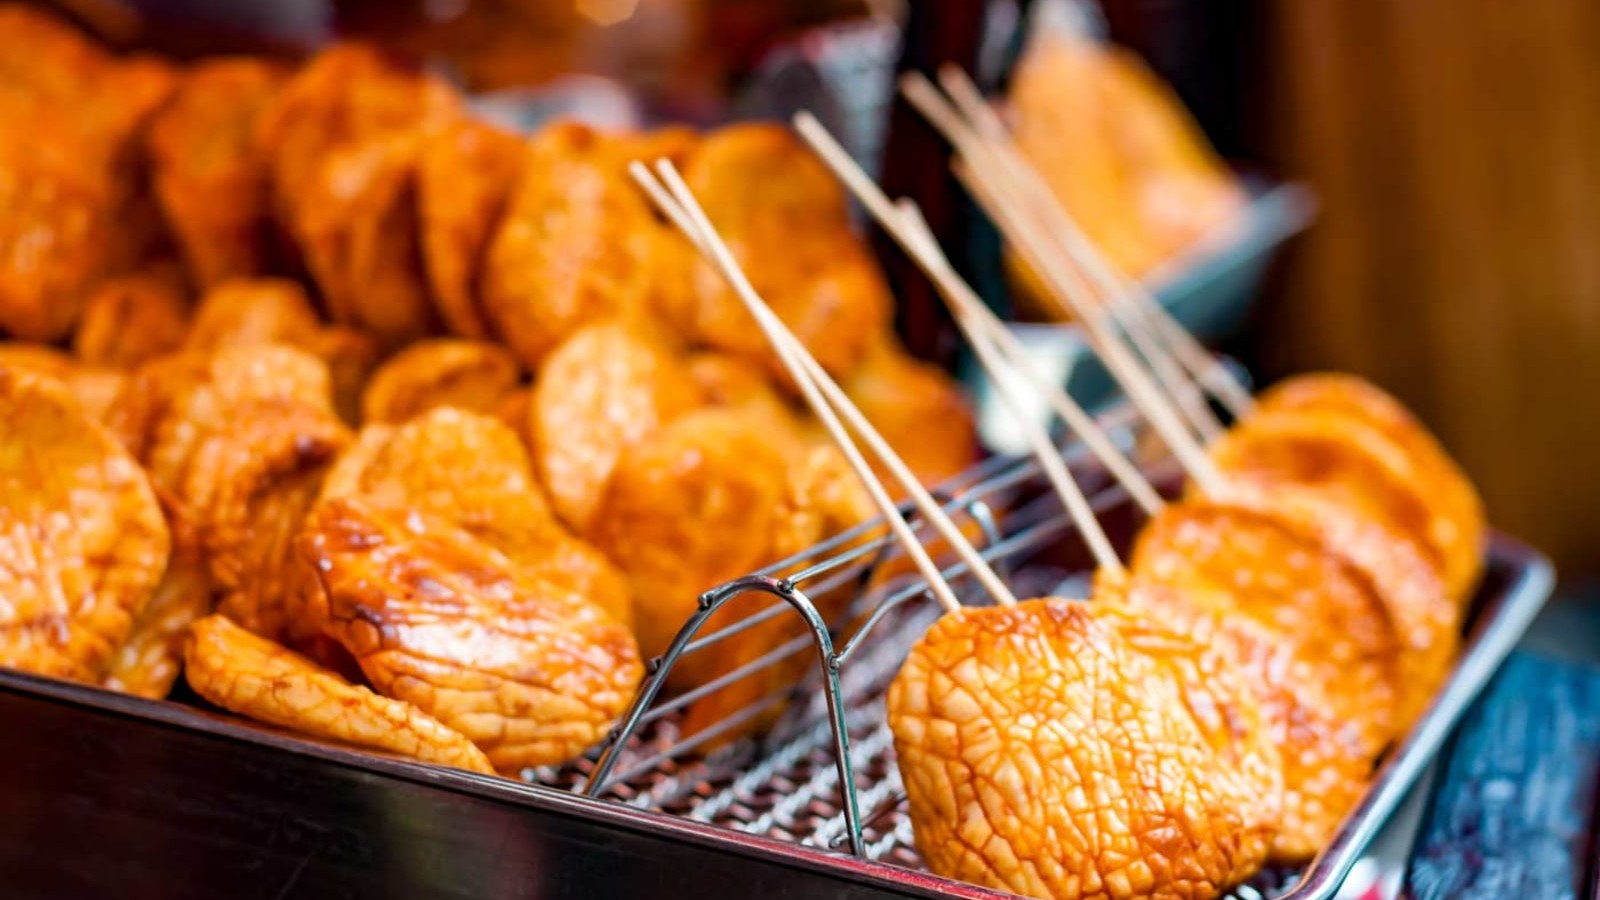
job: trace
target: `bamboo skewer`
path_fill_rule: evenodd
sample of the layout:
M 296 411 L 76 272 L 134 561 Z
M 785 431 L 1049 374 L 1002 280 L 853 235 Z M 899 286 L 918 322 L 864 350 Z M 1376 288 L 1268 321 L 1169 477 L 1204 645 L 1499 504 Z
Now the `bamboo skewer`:
M 812 114 L 800 112 L 793 121 L 800 134 L 862 204 L 932 280 L 953 311 L 971 343 L 988 343 L 1010 362 L 1012 370 L 1023 376 L 1127 491 L 1147 514 L 1157 513 L 1165 504 L 1157 491 L 1087 413 L 1062 388 L 1045 378 L 1017 339 L 957 273 L 927 229 L 919 211 L 907 200 L 892 202 Z M 920 231 L 927 240 L 917 240 Z
M 1014 595 L 833 380 L 757 294 L 670 161 L 658 161 L 659 182 L 645 166 L 636 162 L 630 166 L 630 173 L 662 211 L 720 271 L 757 322 L 802 393 L 868 491 L 884 519 L 924 577 L 938 602 L 950 613 L 961 608 L 958 599 L 893 503 L 840 419 L 841 415 L 901 484 L 925 518 L 947 539 L 988 593 L 1001 605 L 1015 605 Z
M 1216 495 L 1223 487 L 1222 477 L 1163 393 L 1126 346 L 1109 334 L 1103 318 L 1104 311 L 1091 301 L 1082 275 L 1065 264 L 1037 220 L 1023 214 L 1031 205 L 1017 196 L 1020 188 L 1005 177 L 1000 167 L 980 168 L 979 164 L 988 161 L 988 151 L 959 115 L 926 79 L 908 77 L 903 86 L 908 98 L 956 148 L 969 165 L 956 171 L 1008 239 L 1052 288 L 1057 298 L 1080 319 L 1107 367 L 1174 454 L 1186 473 L 1206 494 Z
M 1038 171 L 1019 150 L 1003 122 L 966 73 L 957 66 L 949 65 L 940 68 L 939 81 L 959 108 L 1015 175 L 1023 180 L 1041 212 L 1047 216 L 1062 248 L 1080 265 L 1115 312 L 1121 309 L 1123 321 L 1134 320 L 1139 324 L 1128 325 L 1131 333 L 1144 332 L 1164 346 L 1155 352 L 1169 355 L 1228 410 L 1237 421 L 1254 408 L 1254 398 L 1236 378 L 1212 359 L 1202 345 L 1138 281 L 1115 269 L 1061 204 Z
M 1115 447 L 1089 415 L 1057 386 L 1052 386 L 1039 375 L 1015 339 L 952 268 L 915 205 L 906 200 L 894 205 L 814 118 L 801 113 L 795 124 L 807 141 L 932 280 L 951 307 L 958 324 L 991 376 L 1004 402 L 1021 421 L 1035 455 L 1101 567 L 1120 574 L 1124 568 L 1088 502 L 1044 429 L 1027 414 L 1026 406 L 1013 380 L 1015 372 L 1029 377 L 1036 389 L 1053 401 L 1067 420 L 1151 515 L 1164 504 L 1156 491 Z
M 1086 542 L 1098 566 L 1118 576 L 1124 574 L 1124 567 L 1086 497 L 1069 470 L 1057 448 L 1043 428 L 1030 414 L 1027 404 L 1012 379 L 1015 366 L 1001 354 L 973 316 L 957 303 L 956 308 L 958 325 L 992 379 L 1004 403 L 1022 428 L 1034 455 Z M 932 259 L 937 244 L 920 213 L 912 206 L 901 211 L 905 240 Z M 942 270 L 953 274 L 945 259 Z

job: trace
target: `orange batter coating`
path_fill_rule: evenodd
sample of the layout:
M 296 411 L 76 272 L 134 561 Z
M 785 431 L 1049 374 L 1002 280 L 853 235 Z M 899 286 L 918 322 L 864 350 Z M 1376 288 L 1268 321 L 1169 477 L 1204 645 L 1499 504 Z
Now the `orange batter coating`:
M 106 423 L 111 421 L 111 411 L 124 388 L 127 379 L 123 372 L 103 367 L 84 365 L 66 354 L 45 345 L 16 342 L 0 342 L 0 367 L 50 377 L 62 382 L 84 410 L 96 421 Z
M 1375 760 L 1397 734 L 1396 702 L 1401 693 L 1396 668 L 1401 651 L 1398 635 L 1381 598 L 1356 568 L 1323 548 L 1315 536 L 1278 518 L 1219 504 L 1187 501 L 1164 508 L 1141 532 L 1130 559 L 1133 586 L 1129 600 L 1161 617 L 1173 607 L 1208 611 L 1251 624 L 1289 653 L 1283 691 L 1271 707 L 1284 765 L 1285 807 L 1273 848 L 1275 860 L 1304 862 L 1324 845 L 1367 788 Z
M 437 518 L 412 510 L 381 511 L 352 497 L 319 503 L 308 518 L 299 546 L 316 571 L 321 590 L 314 594 L 308 616 L 352 654 L 377 692 L 414 705 L 480 746 L 498 771 L 570 761 L 598 741 L 629 702 L 642 675 L 637 646 L 628 630 L 598 605 L 538 573 L 529 573 L 469 534 Z
M 1221 500 L 1268 512 L 1318 535 L 1326 548 L 1350 561 L 1370 580 L 1386 604 L 1402 638 L 1400 724 L 1407 727 L 1427 705 L 1446 674 L 1459 643 L 1463 611 L 1448 592 L 1440 553 L 1430 539 L 1432 518 L 1414 486 L 1404 481 L 1387 460 L 1393 453 L 1372 430 L 1348 427 L 1347 421 L 1326 412 L 1255 413 L 1212 444 L 1208 452 L 1228 483 Z
M 234 624 L 224 616 L 211 615 L 192 624 L 185 656 L 188 682 L 195 691 L 210 702 L 244 716 L 315 737 L 481 773 L 494 773 L 487 756 L 467 739 L 406 702 L 385 697 L 347 681 L 310 660 Z
M 657 276 L 651 263 L 663 245 L 656 234 L 661 228 L 640 191 L 628 180 L 616 156 L 615 139 L 578 123 L 560 122 L 541 129 L 528 143 L 520 163 L 521 173 L 488 252 L 482 277 L 483 301 L 493 328 L 526 365 L 537 368 L 551 351 L 584 325 L 614 316 L 639 314 L 651 307 Z
M 457 115 L 459 100 L 446 86 L 387 59 L 370 48 L 346 44 L 323 50 L 285 85 L 257 122 L 257 144 L 270 159 L 271 182 L 278 214 L 303 254 L 335 321 L 364 329 L 390 348 L 436 331 L 438 324 L 421 269 L 420 232 L 415 199 L 417 167 L 422 137 L 431 124 Z
M 279 65 L 257 58 L 214 58 L 199 62 L 185 73 L 171 100 L 152 120 L 147 141 L 154 189 L 163 214 L 174 235 L 196 284 L 207 289 L 229 279 L 262 274 L 267 267 L 267 161 L 253 137 L 258 117 L 288 77 Z
M 536 376 L 528 426 L 534 442 L 534 456 L 540 478 L 559 517 L 581 536 L 593 532 L 595 513 L 619 456 L 664 424 L 702 404 L 702 396 L 678 347 L 651 325 L 629 320 L 608 320 L 579 329 L 552 352 Z
M 165 270 L 149 269 L 110 278 L 100 282 L 88 296 L 72 339 L 73 354 L 88 365 L 115 368 L 130 368 L 177 349 L 183 342 L 188 326 L 188 303 L 180 281 Z
M 1323 373 L 1288 378 L 1257 396 L 1257 412 L 1308 411 L 1338 415 L 1353 427 L 1355 422 L 1379 432 L 1400 451 L 1382 456 L 1403 480 L 1418 487 L 1418 493 L 1433 512 L 1429 535 L 1443 557 L 1447 588 L 1459 603 L 1466 603 L 1483 570 L 1488 528 L 1483 503 L 1472 483 L 1429 432 L 1400 402 L 1369 382 L 1352 375 Z M 1361 442 L 1367 447 L 1377 443 L 1370 438 Z
M 362 421 L 366 423 L 399 423 L 430 409 L 447 406 L 470 411 L 489 412 L 495 409 L 504 396 L 516 388 L 520 378 L 519 366 L 515 357 L 502 347 L 484 342 L 452 339 L 434 339 L 415 343 L 389 359 L 374 372 L 362 396 Z
M 1182 680 L 1161 656 L 1136 649 L 1122 634 L 1118 615 L 1104 606 L 1051 598 L 1027 601 L 1012 607 L 969 608 L 942 617 L 917 643 L 889 689 L 887 709 L 918 848 L 936 874 L 1040 898 L 1212 898 L 1248 877 L 1265 861 L 1271 839 L 1271 760 L 1250 758 L 1260 747 L 1221 747 L 1192 713 Z M 1167 653 L 1191 658 L 1204 651 L 1172 633 Z
M 198 536 L 178 525 L 173 534 L 173 548 L 167 569 L 147 606 L 135 621 L 130 634 L 111 659 L 103 683 L 110 689 L 151 699 L 163 699 L 167 696 L 181 671 L 185 643 L 192 623 L 211 612 L 213 604 L 212 584 L 200 549 Z
M 63 384 L 47 377 L 0 367 L 0 414 L 6 425 L 0 437 L 0 664 L 33 672 L 95 683 L 147 604 L 166 567 L 170 546 L 167 526 L 146 475 L 108 430 L 91 420 Z
M 874 342 L 860 365 L 842 384 L 847 394 L 923 484 L 937 484 L 965 470 L 978 459 L 979 447 L 975 423 L 969 402 L 957 383 L 939 368 L 909 356 L 892 337 L 885 336 Z M 886 483 L 896 483 L 885 476 Z
M 363 429 L 356 443 L 337 460 L 323 487 L 322 499 L 354 495 L 386 508 L 416 509 L 449 521 L 508 557 L 513 563 L 569 585 L 574 593 L 593 601 L 626 625 L 632 622 L 632 599 L 625 577 L 598 550 L 567 532 L 554 517 L 538 485 L 525 447 L 508 427 L 491 417 L 452 408 L 441 408 L 423 414 L 398 427 L 370 425 Z
M 831 375 L 840 376 L 852 370 L 886 328 L 892 300 L 871 255 L 851 229 L 843 190 L 827 169 L 789 129 L 771 124 L 740 124 L 706 135 L 688 155 L 683 176 L 761 296 Z M 698 298 L 694 323 L 696 340 L 724 352 L 747 355 L 784 379 L 782 368 L 742 303 L 710 265 L 702 262 L 695 271 Z
M 479 291 L 479 279 L 490 239 L 498 225 L 522 163 L 523 141 L 518 137 L 465 115 L 447 121 L 423 137 L 416 186 L 428 283 L 447 330 L 464 338 L 483 339 L 491 336 Z

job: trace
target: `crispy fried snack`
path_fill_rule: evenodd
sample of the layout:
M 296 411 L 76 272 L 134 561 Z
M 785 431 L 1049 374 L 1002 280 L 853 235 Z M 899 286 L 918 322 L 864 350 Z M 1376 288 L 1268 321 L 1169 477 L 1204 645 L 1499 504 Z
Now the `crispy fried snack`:
M 708 405 L 720 408 L 738 409 L 767 421 L 775 434 L 785 440 L 798 440 L 805 434 L 804 417 L 778 390 L 764 369 L 742 357 L 711 351 L 692 354 L 688 361 L 689 374 L 696 381 Z
M 859 367 L 842 383 L 845 391 L 924 484 L 937 484 L 967 469 L 978 457 L 976 426 L 967 399 L 955 382 L 938 368 L 909 356 L 889 335 L 875 341 Z
M 110 412 L 124 388 L 126 376 L 121 372 L 96 366 L 83 365 L 64 353 L 43 345 L 13 342 L 0 342 L 0 367 L 54 378 L 64 383 L 69 391 L 91 418 L 98 422 L 107 423 L 112 419 Z
M 625 624 L 632 623 L 632 601 L 626 579 L 599 551 L 568 533 L 554 517 L 533 476 L 529 454 L 513 432 L 494 418 L 451 408 L 441 408 L 419 415 L 398 427 L 370 425 L 363 429 L 356 443 L 337 460 L 324 485 L 321 498 L 358 497 L 384 508 L 414 509 L 438 517 L 480 539 L 519 566 L 543 573 L 597 604 Z
M 294 591 L 299 583 L 293 541 L 307 512 L 318 495 L 323 477 L 337 454 L 351 440 L 348 431 L 330 411 L 279 401 L 265 401 L 235 407 L 232 428 L 212 430 L 195 448 L 178 495 L 186 514 L 202 539 L 209 574 L 221 596 L 217 610 L 257 634 L 276 639 L 286 634 Z
M 470 411 L 489 412 L 495 409 L 504 396 L 516 388 L 520 378 L 519 366 L 515 357 L 502 347 L 484 342 L 453 339 L 434 339 L 415 343 L 389 359 L 374 372 L 362 396 L 362 422 L 367 423 L 399 423 L 436 407 L 448 406 Z
M 1321 848 L 1366 789 L 1375 760 L 1397 734 L 1395 703 L 1402 692 L 1396 678 L 1401 645 L 1385 605 L 1364 576 L 1338 556 L 1322 548 L 1316 537 L 1278 518 L 1224 505 L 1189 501 L 1167 507 L 1142 530 L 1130 558 L 1133 589 L 1127 592 L 1131 603 L 1164 616 L 1174 608 L 1212 612 L 1253 624 L 1289 653 L 1285 690 L 1272 706 L 1277 738 L 1283 752 L 1285 803 L 1272 857 L 1284 862 L 1303 862 Z
M 590 535 L 595 513 L 618 457 L 665 423 L 700 405 L 702 398 L 679 350 L 648 324 L 613 319 L 581 328 L 551 353 L 536 378 L 528 428 L 533 438 L 535 463 L 556 512 L 578 535 Z
M 359 500 L 344 498 L 318 504 L 309 517 L 299 547 L 316 570 L 322 590 L 315 595 L 308 614 L 353 655 L 378 692 L 415 705 L 480 746 L 498 771 L 569 761 L 601 738 L 629 701 L 642 675 L 637 646 L 627 629 L 598 606 L 559 583 L 519 567 L 465 532 L 421 512 L 398 510 L 386 514 Z
M 305 351 L 327 363 L 332 379 L 335 407 L 346 421 L 356 421 L 361 392 L 378 356 L 378 345 L 365 334 L 342 326 L 323 326 L 305 293 L 296 283 L 281 279 L 249 279 L 229 281 L 212 289 L 202 298 L 185 344 L 186 349 L 210 351 L 228 347 L 283 343 Z
M 145 608 L 167 564 L 170 534 L 146 476 L 110 432 L 90 419 L 61 383 L 45 377 L 0 367 L 0 416 L 6 422 L 0 454 L 0 665 L 94 683 L 99 681 L 107 662 Z
M 1469 479 L 1429 433 L 1402 404 L 1371 383 L 1355 376 L 1327 373 L 1290 377 L 1257 397 L 1257 412 L 1310 411 L 1335 414 L 1376 430 L 1400 451 L 1382 456 L 1404 481 L 1417 486 L 1419 494 L 1434 512 L 1429 534 L 1443 557 L 1447 587 L 1459 603 L 1465 603 L 1482 572 L 1487 536 L 1486 516 L 1483 503 Z M 1377 446 L 1370 438 L 1363 445 Z
M 196 284 L 206 289 L 233 278 L 257 275 L 265 271 L 268 253 L 265 229 L 267 221 L 267 161 L 254 138 L 257 119 L 287 79 L 287 72 L 275 63 L 255 58 L 222 58 L 202 61 L 186 72 L 170 103 L 153 118 L 147 141 L 155 192 L 165 218 L 175 236 Z
M 185 644 L 191 624 L 210 613 L 213 605 L 212 585 L 200 547 L 199 535 L 186 532 L 182 523 L 168 521 L 174 526 L 172 552 L 166 571 L 146 608 L 137 618 L 129 635 L 110 660 L 103 684 L 112 690 L 152 699 L 164 699 L 180 674 Z
M 806 518 L 810 527 L 795 525 L 798 498 L 790 490 L 791 451 L 774 441 L 760 420 L 729 410 L 709 409 L 690 413 L 669 423 L 620 455 L 594 519 L 591 536 L 596 545 L 620 566 L 632 582 L 635 601 L 634 628 L 645 656 L 659 655 L 694 610 L 700 593 L 815 543 L 821 525 L 814 516 Z M 704 680 L 699 662 L 707 653 L 688 658 L 674 672 L 675 684 L 684 685 Z
M 515 135 L 464 115 L 447 122 L 424 136 L 417 175 L 423 250 L 429 284 L 446 328 L 460 337 L 485 340 L 491 336 L 479 291 L 479 272 L 483 268 L 489 242 L 502 215 L 522 163 L 524 143 Z
M 1265 860 L 1273 828 L 1259 819 L 1271 791 L 1269 767 L 1240 766 L 1237 747 L 1221 752 L 1191 712 L 1180 680 L 1156 656 L 1133 648 L 1099 605 L 1041 598 L 1010 607 L 972 608 L 942 617 L 915 646 L 889 689 L 887 708 L 918 847 L 932 870 L 945 876 L 1041 898 L 1212 898 L 1254 873 Z M 1174 634 L 1170 642 L 1185 655 L 1194 653 Z
M 260 148 L 269 157 L 275 208 L 304 254 L 334 320 L 365 329 L 391 348 L 436 330 L 437 320 L 424 283 L 415 192 L 421 138 L 434 124 L 458 115 L 459 99 L 443 84 L 387 60 L 374 50 L 356 45 L 338 45 L 322 52 L 294 76 L 261 115 L 256 136 Z
M 1101 252 L 1122 272 L 1140 277 L 1219 227 L 1243 208 L 1248 198 L 1183 109 L 1180 101 L 1131 53 L 1092 40 L 1044 37 L 1035 41 L 1020 62 L 1010 92 L 1018 148 L 1038 170 L 1051 191 Z M 1021 287 L 1020 298 L 1051 319 L 1060 315 L 1034 272 L 1014 256 L 1008 255 L 1008 267 Z
M 97 285 L 85 302 L 72 342 L 73 353 L 80 360 L 90 365 L 122 369 L 131 368 L 176 349 L 182 344 L 188 327 L 188 305 L 182 286 L 168 273 L 158 270 L 145 270 L 108 278 Z
M 651 261 L 664 243 L 658 239 L 661 228 L 640 191 L 626 178 L 609 137 L 577 123 L 563 122 L 544 127 L 526 146 L 516 187 L 489 248 L 483 279 L 483 301 L 492 326 L 527 365 L 538 368 L 545 356 L 582 326 L 616 315 L 630 315 L 650 309 L 657 275 Z
M 139 131 L 172 88 L 175 77 L 168 66 L 149 60 L 119 60 L 106 54 L 68 26 L 38 10 L 15 4 L 0 8 L 0 33 L 7 37 L 0 51 L 0 111 L 8 124 L 0 140 L 0 274 L 0 330 L 25 339 L 49 342 L 65 337 L 75 321 L 89 286 L 117 266 L 131 264 L 151 235 L 133 222 L 138 199 L 134 165 Z
M 1462 611 L 1446 591 L 1438 555 L 1427 537 L 1428 517 L 1409 486 L 1397 482 L 1391 472 L 1347 440 L 1345 430 L 1323 423 L 1279 415 L 1254 417 L 1236 426 L 1210 446 L 1210 453 L 1227 481 L 1225 492 L 1214 500 L 1263 512 L 1315 536 L 1328 551 L 1347 560 L 1369 580 L 1385 604 L 1401 638 L 1397 727 L 1403 730 L 1426 708 L 1446 674 L 1459 642 Z
M 535 445 L 530 432 L 531 409 L 533 390 L 531 386 L 522 386 L 514 389 L 501 397 L 493 412 L 494 417 L 510 428 L 520 438 L 531 453 Z
M 705 137 L 688 155 L 684 176 L 759 293 L 829 372 L 840 376 L 852 370 L 886 328 L 892 301 L 870 254 L 851 230 L 843 191 L 824 166 L 788 129 L 764 123 L 725 127 Z M 709 264 L 700 262 L 694 272 L 698 291 L 694 334 L 699 341 L 729 353 L 748 356 L 782 377 L 782 369 L 741 302 Z
M 406 702 L 380 696 L 291 651 L 242 628 L 220 615 L 211 615 L 192 624 L 185 656 L 188 683 L 203 698 L 229 711 L 304 734 L 476 772 L 494 772 L 485 754 L 466 738 Z

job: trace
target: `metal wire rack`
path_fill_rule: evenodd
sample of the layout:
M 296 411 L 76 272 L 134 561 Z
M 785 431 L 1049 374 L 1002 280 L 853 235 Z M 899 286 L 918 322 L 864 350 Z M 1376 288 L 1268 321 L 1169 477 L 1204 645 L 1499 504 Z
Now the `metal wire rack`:
M 886 567 L 900 554 L 884 528 L 869 522 L 802 553 L 707 592 L 663 656 L 652 661 L 635 701 L 601 748 L 571 765 L 525 772 L 530 781 L 647 810 L 911 869 L 924 868 L 915 847 L 884 709 L 884 692 L 912 644 L 939 614 L 919 576 L 884 577 Z M 1269 870 L 1232 893 L 1239 900 L 1328 900 L 1430 763 L 1449 731 L 1542 606 L 1554 578 L 1539 554 L 1501 536 L 1491 546 L 1489 570 L 1463 656 L 1431 709 L 1381 766 L 1368 792 L 1319 858 L 1303 870 Z M 944 486 L 939 498 L 949 513 L 971 528 L 982 556 L 1000 569 L 1019 596 L 1086 596 L 1090 561 L 1072 525 L 1031 459 L 994 458 Z M 669 697 L 663 691 L 674 667 L 747 631 L 786 618 L 796 624 L 788 639 L 691 690 Z M 1062 451 L 1113 539 L 1130 537 L 1139 518 L 1125 494 L 1075 442 Z M 687 711 L 731 687 L 809 657 L 814 664 L 699 728 L 689 729 Z M 1142 445 L 1143 429 L 1131 410 L 1119 406 L 1100 418 L 1113 440 L 1129 451 Z M 985 595 L 967 580 L 967 566 L 958 560 L 942 570 L 968 603 Z M 752 598 L 762 603 L 731 624 L 710 625 L 719 611 Z M 1163 458 L 1147 468 L 1156 483 L 1174 483 L 1176 468 Z M 849 600 L 830 618 L 816 600 L 843 592 Z M 905 507 L 902 512 L 920 533 L 925 526 Z

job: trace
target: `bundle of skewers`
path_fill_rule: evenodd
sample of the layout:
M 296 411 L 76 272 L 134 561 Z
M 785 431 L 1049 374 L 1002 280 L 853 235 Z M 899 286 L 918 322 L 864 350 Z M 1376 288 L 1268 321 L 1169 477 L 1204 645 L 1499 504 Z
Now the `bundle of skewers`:
M 1088 597 L 1019 599 L 753 289 L 669 161 L 632 170 L 659 207 L 719 269 L 754 318 L 945 613 L 918 641 L 888 690 L 887 711 L 919 852 L 933 871 L 949 877 L 1039 897 L 1209 897 L 1239 885 L 1269 863 L 1303 864 L 1321 849 L 1363 794 L 1378 762 L 1430 703 L 1456 655 L 1466 599 L 1482 569 L 1486 526 L 1472 485 L 1404 408 L 1373 386 L 1346 376 L 1299 377 L 1252 398 L 1152 301 L 1101 259 L 1016 153 L 1002 124 L 959 71 L 941 72 L 948 95 L 913 77 L 906 94 L 955 144 L 957 173 L 1074 318 L 1188 476 L 1182 499 L 1165 499 L 1070 396 L 1035 373 L 1015 340 L 956 273 L 912 203 L 885 197 L 815 121 L 802 115 L 798 130 L 883 227 L 929 276 L 1020 422 L 1041 470 L 1098 564 Z M 1149 518 L 1125 559 L 1119 556 L 1047 432 L 1027 416 L 1026 390 L 1038 391 Z M 993 605 L 965 606 L 890 499 L 901 492 L 970 571 Z M 1224 431 L 1211 401 L 1235 417 Z

